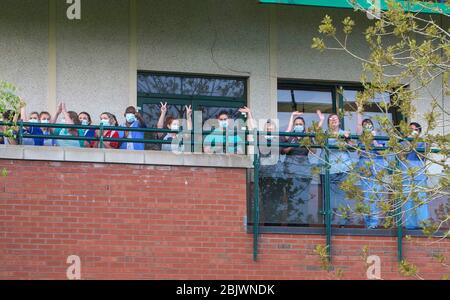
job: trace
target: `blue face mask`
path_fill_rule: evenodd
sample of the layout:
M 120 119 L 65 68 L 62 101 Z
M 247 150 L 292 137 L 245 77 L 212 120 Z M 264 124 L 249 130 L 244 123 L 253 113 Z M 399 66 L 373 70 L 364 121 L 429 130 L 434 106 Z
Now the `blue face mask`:
M 132 123 L 136 121 L 136 119 L 135 115 L 131 113 L 127 113 L 126 115 L 126 119 L 128 123 Z
M 298 132 L 300 133 L 304 131 L 304 126 L 302 125 L 296 125 L 294 128 L 294 132 Z
M 105 119 L 102 119 L 100 123 L 104 125 L 102 126 L 110 126 L 109 120 Z

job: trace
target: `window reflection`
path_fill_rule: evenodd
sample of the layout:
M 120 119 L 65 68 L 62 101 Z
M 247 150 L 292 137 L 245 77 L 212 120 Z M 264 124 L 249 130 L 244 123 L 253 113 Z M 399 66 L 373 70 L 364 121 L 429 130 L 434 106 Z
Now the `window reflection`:
M 158 94 L 196 96 L 222 97 L 233 98 L 245 98 L 245 79 L 231 79 L 207 77 L 159 75 L 155 74 L 138 74 L 138 93 L 145 94 Z

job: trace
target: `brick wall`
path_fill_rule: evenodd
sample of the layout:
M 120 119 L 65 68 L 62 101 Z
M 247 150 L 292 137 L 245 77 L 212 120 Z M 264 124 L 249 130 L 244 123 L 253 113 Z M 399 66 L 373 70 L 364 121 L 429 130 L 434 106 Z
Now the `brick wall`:
M 234 169 L 194 167 L 169 167 L 109 164 L 0 160 L 0 168 L 8 169 L 8 176 L 0 178 L 0 279 L 66 279 L 67 261 L 68 255 L 78 255 L 81 260 L 81 279 L 319 279 L 334 278 L 334 273 L 321 270 L 318 256 L 312 252 L 316 244 L 325 244 L 325 237 L 317 235 L 288 235 L 266 234 L 261 236 L 259 262 L 252 262 L 253 236 L 246 233 L 243 218 L 246 213 L 246 169 Z M 404 278 L 397 270 L 396 239 L 388 237 L 370 237 L 336 236 L 333 240 L 333 261 L 336 269 L 342 269 L 344 279 L 366 279 L 366 268 L 361 256 L 361 248 L 367 244 L 370 253 L 381 257 L 381 275 L 383 279 Z M 449 257 L 449 240 L 438 242 L 424 238 L 415 238 L 404 243 L 404 252 L 409 261 L 417 266 L 422 278 L 439 279 L 449 271 L 432 258 L 433 253 L 441 253 Z

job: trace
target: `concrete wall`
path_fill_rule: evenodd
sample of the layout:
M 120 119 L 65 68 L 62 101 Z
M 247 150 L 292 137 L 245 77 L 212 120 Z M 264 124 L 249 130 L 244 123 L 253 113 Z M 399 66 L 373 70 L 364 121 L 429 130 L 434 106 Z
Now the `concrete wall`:
M 28 103 L 28 111 L 47 109 L 48 60 L 48 9 L 47 0 L 5 0 L 0 2 L 0 80 L 5 80 L 14 83 L 19 89 L 19 93 Z
M 67 4 L 63 1 L 57 1 L 56 43 L 57 55 L 57 101 L 65 101 L 68 108 L 78 112 L 83 111 L 91 112 L 94 120 L 98 125 L 99 119 L 99 114 L 105 111 L 109 111 L 117 115 L 121 121 L 125 109 L 128 104 L 129 87 L 128 60 L 129 38 L 128 39 L 129 7 L 128 0 L 91 0 L 82 2 L 82 15 L 81 20 L 69 21 L 66 16 Z

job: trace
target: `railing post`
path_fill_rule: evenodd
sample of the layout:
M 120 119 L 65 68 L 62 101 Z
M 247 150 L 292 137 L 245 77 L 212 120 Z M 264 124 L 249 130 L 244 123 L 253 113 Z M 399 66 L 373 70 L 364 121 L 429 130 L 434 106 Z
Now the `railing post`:
M 23 122 L 21 119 L 19 122 L 19 145 L 22 145 L 23 143 Z
M 330 170 L 329 157 L 328 138 L 325 145 L 325 166 L 324 187 L 325 209 L 325 217 L 326 239 L 326 246 L 328 258 L 329 262 L 331 262 L 331 233 L 332 235 L 331 228 L 331 206 L 330 183 Z
M 99 144 L 100 142 L 100 148 L 104 148 L 103 132 L 104 131 L 103 127 L 103 123 L 100 123 L 100 139 Z
M 259 133 L 256 129 L 254 132 L 254 138 L 256 139 L 254 142 L 254 162 L 253 160 L 254 167 L 254 191 L 253 197 L 254 195 L 253 208 L 253 261 L 257 261 L 258 250 L 259 228 L 259 172 L 260 162 L 259 151 L 257 146 L 258 140 L 258 135 Z
M 403 237 L 402 216 L 402 208 L 401 197 L 400 199 L 396 199 L 395 203 L 397 207 L 395 211 L 395 221 L 397 229 L 397 252 L 398 260 L 400 263 L 403 259 L 403 247 L 402 243 Z M 396 169 L 398 170 L 400 165 L 399 162 L 397 155 L 395 158 L 396 160 Z M 401 188 L 403 194 L 403 182 L 402 180 L 402 184 Z
M 233 152 L 237 154 L 238 154 L 237 147 L 237 128 L 238 127 L 234 126 L 233 135 L 234 133 L 233 140 Z
M 223 133 L 223 138 L 222 142 L 223 141 L 222 145 L 223 149 L 222 148 L 223 152 L 223 153 L 227 153 L 226 149 L 227 147 L 228 142 L 227 137 L 227 127 L 222 127 Z

